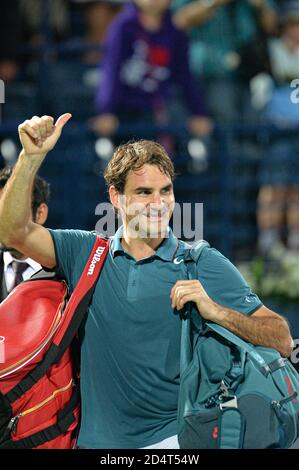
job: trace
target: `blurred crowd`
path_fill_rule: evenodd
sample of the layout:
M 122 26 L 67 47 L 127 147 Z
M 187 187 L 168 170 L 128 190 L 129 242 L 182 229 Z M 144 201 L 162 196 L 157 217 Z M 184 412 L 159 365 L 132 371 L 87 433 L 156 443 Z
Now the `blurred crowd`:
M 263 123 L 292 126 L 298 124 L 299 78 L 299 0 L 99 0 L 3 0 L 1 4 L 0 29 L 0 77 L 9 88 L 22 82 L 38 83 L 53 63 L 61 63 L 65 73 L 68 61 L 84 64 L 94 70 L 89 79 L 93 84 L 93 99 L 86 117 L 88 125 L 95 135 L 111 139 L 117 144 L 117 132 L 122 123 L 144 122 L 164 127 L 157 138 L 171 154 L 176 144 L 172 135 L 167 130 L 167 125 L 183 120 L 190 135 L 200 139 L 208 146 L 215 128 L 218 124 Z M 257 219 L 258 235 L 257 246 L 260 254 L 267 256 L 277 244 L 282 244 L 289 250 L 299 253 L 299 138 L 282 136 L 269 141 L 258 171 Z M 80 98 L 80 85 L 59 79 L 59 72 L 55 79 L 64 94 L 69 87 L 77 87 Z M 70 76 L 75 76 L 74 69 L 70 68 Z M 51 105 L 50 97 L 45 103 Z

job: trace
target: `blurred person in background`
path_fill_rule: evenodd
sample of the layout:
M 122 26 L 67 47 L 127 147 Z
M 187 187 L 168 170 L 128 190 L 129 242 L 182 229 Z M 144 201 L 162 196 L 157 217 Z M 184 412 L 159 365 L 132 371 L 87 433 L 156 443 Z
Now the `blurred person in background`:
M 47 39 L 58 41 L 64 40 L 70 33 L 70 17 L 68 0 L 53 0 L 46 2 L 42 0 L 20 0 L 20 11 L 24 40 L 29 42 L 30 46 L 37 47 L 42 43 L 43 39 L 42 34 L 46 33 L 49 37 Z
M 20 39 L 20 16 L 19 14 L 20 4 L 19 0 L 3 0 L 1 3 L 0 26 L 0 79 L 4 81 L 4 83 L 8 83 L 14 80 L 18 73 L 18 63 L 17 58 Z
M 252 103 L 259 111 L 262 120 L 280 126 L 299 125 L 299 111 L 298 106 L 299 94 L 296 90 L 296 80 L 299 76 L 299 1 L 285 1 L 281 6 L 280 29 L 278 37 L 269 39 L 263 43 L 253 43 L 251 49 L 248 50 L 245 58 L 247 75 L 252 93 Z M 284 242 L 289 250 L 299 253 L 299 139 L 294 133 L 288 135 L 284 133 L 276 136 L 271 140 L 263 157 L 261 163 L 259 176 L 261 185 L 258 196 L 257 220 L 258 224 L 258 250 L 264 256 L 279 248 L 283 254 Z
M 274 34 L 276 30 L 277 18 L 275 0 L 174 0 L 172 5 L 175 21 L 178 26 L 189 31 L 191 45 L 190 50 L 191 67 L 196 76 L 202 80 L 207 99 L 207 103 L 212 115 L 217 121 L 224 122 L 239 121 L 242 109 L 242 104 L 246 97 L 246 91 L 238 80 L 238 67 L 243 46 L 261 33 L 268 35 Z M 245 116 L 247 109 L 243 109 Z
M 85 40 L 92 46 L 92 49 L 84 54 L 83 60 L 88 63 L 97 65 L 101 58 L 101 47 L 103 44 L 108 27 L 117 14 L 121 12 L 125 0 L 76 0 L 76 3 L 80 3 L 84 7 L 85 29 Z
M 169 11 L 170 0 L 138 0 L 126 6 L 121 14 L 114 20 L 108 31 L 101 72 L 102 77 L 98 90 L 96 100 L 99 115 L 93 120 L 92 125 L 95 132 L 101 135 L 113 135 L 121 122 L 136 122 L 141 119 L 151 123 L 163 125 L 170 123 L 172 118 L 169 111 L 169 104 L 173 96 L 174 86 L 180 88 L 189 113 L 188 128 L 191 133 L 201 136 L 206 136 L 210 133 L 212 125 L 204 103 L 203 93 L 197 85 L 190 71 L 188 60 L 188 42 L 184 32 L 178 29 L 174 24 Z M 163 145 L 167 145 L 163 140 Z
M 33 274 L 41 269 L 40 264 L 24 255 L 16 249 L 0 244 L 0 302 L 4 300 L 14 287 L 24 280 L 29 279 Z M 45 180 L 38 176 L 35 177 L 33 190 L 31 207 L 32 213 L 32 219 L 35 223 L 43 225 L 46 222 L 48 214 L 48 206 L 50 194 L 49 184 Z M 0 171 L 0 196 L 12 173 L 13 168 L 7 167 Z

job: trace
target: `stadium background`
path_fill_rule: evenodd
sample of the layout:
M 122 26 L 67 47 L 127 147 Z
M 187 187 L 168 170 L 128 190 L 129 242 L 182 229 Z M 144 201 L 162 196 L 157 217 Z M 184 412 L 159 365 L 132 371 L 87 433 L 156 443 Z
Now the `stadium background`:
M 58 144 L 46 160 L 40 172 L 51 184 L 50 214 L 47 225 L 54 228 L 77 228 L 93 230 L 98 220 L 95 211 L 97 204 L 108 200 L 102 173 L 109 156 L 109 142 L 100 140 L 87 123 L 95 114 L 95 95 L 99 80 L 100 62 L 90 58 L 94 52 L 96 58 L 101 46 L 89 40 L 86 31 L 88 19 L 84 10 L 88 2 L 68 2 L 68 26 L 65 32 L 57 31 L 51 26 L 49 11 L 53 6 L 49 0 L 33 0 L 41 5 L 39 26 L 34 35 L 28 33 L 19 16 L 19 2 L 1 2 L 1 10 L 9 3 L 11 9 L 15 8 L 10 29 L 11 35 L 5 38 L 14 52 L 17 71 L 11 80 L 5 81 L 5 101 L 1 106 L 0 143 L 0 167 L 14 164 L 19 151 L 17 127 L 20 122 L 34 115 L 52 114 L 55 118 L 65 112 L 72 112 L 73 118 L 66 127 Z M 176 144 L 173 159 L 179 175 L 175 182 L 176 202 L 203 202 L 204 212 L 203 237 L 236 264 L 243 265 L 254 259 L 258 267 L 265 264 L 257 256 L 257 234 L 256 213 L 259 184 L 258 174 L 261 161 L 271 141 L 281 135 L 291 140 L 297 137 L 298 125 L 271 125 L 249 116 L 236 119 L 232 122 L 216 122 L 207 155 L 203 150 L 198 139 L 192 139 L 183 120 L 177 119 L 166 131 L 175 137 Z M 294 337 L 299 338 L 298 304 L 299 298 L 299 275 L 293 279 L 295 293 L 293 297 L 260 295 L 267 304 L 286 316 L 290 321 Z M 121 124 L 116 138 L 126 141 L 130 138 L 156 138 L 159 129 L 140 121 L 133 125 Z M 272 260 L 268 269 L 277 269 L 277 265 Z M 111 5 L 122 3 L 110 0 L 103 2 Z M 180 105 L 174 102 L 174 108 Z

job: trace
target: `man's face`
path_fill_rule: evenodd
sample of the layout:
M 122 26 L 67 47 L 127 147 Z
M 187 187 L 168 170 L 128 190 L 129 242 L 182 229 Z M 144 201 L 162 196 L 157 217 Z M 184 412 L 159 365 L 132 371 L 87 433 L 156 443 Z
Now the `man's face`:
M 147 164 L 136 171 L 131 171 L 128 175 L 123 195 L 118 195 L 120 213 L 121 213 L 124 225 L 130 236 L 137 238 L 161 238 L 165 236 L 167 227 L 173 211 L 175 201 L 172 182 L 169 176 L 161 172 L 157 166 Z

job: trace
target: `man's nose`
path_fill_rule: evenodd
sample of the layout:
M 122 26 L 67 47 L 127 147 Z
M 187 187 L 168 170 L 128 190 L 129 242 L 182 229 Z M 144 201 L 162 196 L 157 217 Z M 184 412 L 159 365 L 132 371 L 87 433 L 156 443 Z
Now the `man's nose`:
M 152 198 L 151 203 L 153 208 L 157 207 L 157 210 L 164 202 L 163 196 L 159 193 L 157 192 L 152 194 Z

